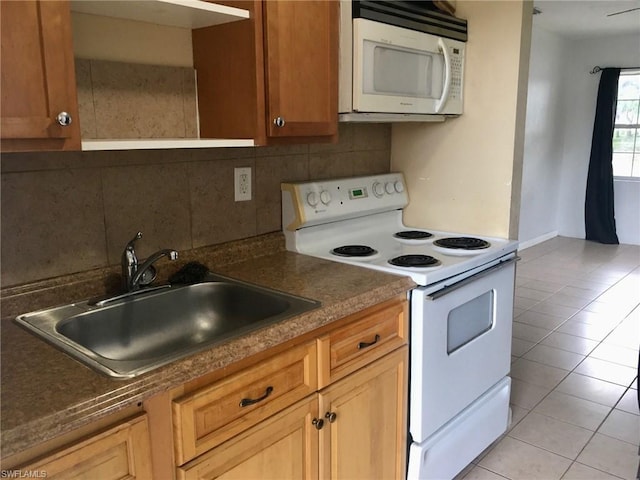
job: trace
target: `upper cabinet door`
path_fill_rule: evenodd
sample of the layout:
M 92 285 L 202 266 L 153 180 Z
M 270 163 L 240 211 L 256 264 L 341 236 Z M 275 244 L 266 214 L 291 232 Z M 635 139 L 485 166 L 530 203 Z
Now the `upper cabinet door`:
M 80 140 L 69 1 L 10 1 L 2 0 L 0 4 L 1 30 L 1 102 L 0 106 L 1 122 L 2 151 L 57 150 L 80 150 Z
M 264 52 L 266 92 L 267 137 L 331 136 L 337 134 L 338 74 L 338 26 L 339 2 L 329 1 L 295 1 L 263 1 L 265 47 Z

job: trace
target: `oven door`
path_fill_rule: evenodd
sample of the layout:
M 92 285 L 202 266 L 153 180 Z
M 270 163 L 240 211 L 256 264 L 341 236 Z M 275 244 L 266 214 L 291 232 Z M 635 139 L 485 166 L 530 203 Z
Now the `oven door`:
M 510 370 L 515 264 L 515 258 L 498 260 L 480 272 L 451 284 L 435 292 L 426 288 L 413 289 L 411 296 L 411 337 L 410 432 L 415 442 L 422 442 L 505 377 Z

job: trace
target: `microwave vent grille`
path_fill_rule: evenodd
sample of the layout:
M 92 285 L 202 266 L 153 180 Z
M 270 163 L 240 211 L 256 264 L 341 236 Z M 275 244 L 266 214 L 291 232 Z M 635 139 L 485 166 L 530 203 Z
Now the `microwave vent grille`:
M 353 18 L 362 18 L 435 35 L 460 41 L 467 42 L 467 21 L 429 8 L 431 2 L 425 1 L 393 1 L 367 0 L 353 0 Z

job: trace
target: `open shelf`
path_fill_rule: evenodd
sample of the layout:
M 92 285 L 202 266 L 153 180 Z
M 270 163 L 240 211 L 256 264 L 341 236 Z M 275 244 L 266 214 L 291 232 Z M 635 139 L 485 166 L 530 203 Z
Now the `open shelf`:
M 75 12 L 103 16 L 140 21 L 155 24 L 193 29 L 222 24 L 249 18 L 249 11 L 199 0 L 140 0 L 126 1 L 100 0 L 71 0 L 71 10 Z
M 116 139 L 110 140 L 82 140 L 82 151 L 120 150 L 155 149 L 199 148 L 249 147 L 254 147 L 254 139 Z

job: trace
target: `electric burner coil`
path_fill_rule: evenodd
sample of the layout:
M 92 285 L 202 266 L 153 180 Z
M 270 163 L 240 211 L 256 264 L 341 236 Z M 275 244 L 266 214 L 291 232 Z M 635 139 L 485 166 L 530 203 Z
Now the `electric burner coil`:
M 463 250 L 477 250 L 489 248 L 491 244 L 484 240 L 472 237 L 449 237 L 440 239 L 434 241 L 433 244 L 440 247 L 445 248 Z
M 395 266 L 404 267 L 422 268 L 427 267 L 432 267 L 440 265 L 441 262 L 432 256 L 415 254 L 409 254 L 396 257 L 389 260 L 388 259 L 388 263 Z
M 346 257 L 366 257 L 375 255 L 378 252 L 370 246 L 362 245 L 346 245 L 332 249 L 331 252 L 334 255 Z
M 419 240 L 429 238 L 433 236 L 431 233 L 425 231 L 415 230 L 407 230 L 405 231 L 401 231 L 394 233 L 394 237 L 406 240 Z

